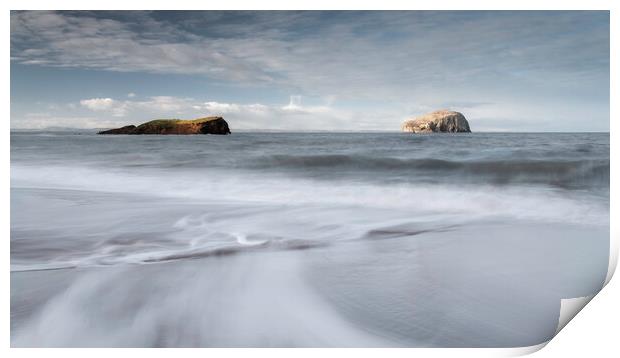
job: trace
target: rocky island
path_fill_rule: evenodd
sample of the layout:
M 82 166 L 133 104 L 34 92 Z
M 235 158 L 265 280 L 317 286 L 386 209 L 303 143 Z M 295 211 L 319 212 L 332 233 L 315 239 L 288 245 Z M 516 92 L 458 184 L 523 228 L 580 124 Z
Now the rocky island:
M 160 119 L 147 122 L 137 126 L 131 125 L 113 129 L 98 132 L 98 134 L 124 134 L 133 135 L 148 134 L 167 135 L 171 134 L 176 135 L 199 134 L 216 134 L 225 135 L 231 133 L 227 122 L 220 116 L 207 117 L 190 120 L 172 119 Z
M 444 132 L 471 132 L 469 124 L 462 113 L 454 111 L 444 110 L 439 110 L 405 121 L 401 126 L 401 130 L 404 132 L 421 133 Z

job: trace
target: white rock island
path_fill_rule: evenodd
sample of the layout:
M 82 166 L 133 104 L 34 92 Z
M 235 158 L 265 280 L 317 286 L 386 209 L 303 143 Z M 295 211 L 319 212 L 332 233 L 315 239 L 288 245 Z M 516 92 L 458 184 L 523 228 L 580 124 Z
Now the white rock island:
M 444 132 L 471 132 L 469 124 L 462 113 L 454 111 L 444 110 L 439 110 L 405 121 L 401 126 L 401 130 L 404 132 L 421 133 Z

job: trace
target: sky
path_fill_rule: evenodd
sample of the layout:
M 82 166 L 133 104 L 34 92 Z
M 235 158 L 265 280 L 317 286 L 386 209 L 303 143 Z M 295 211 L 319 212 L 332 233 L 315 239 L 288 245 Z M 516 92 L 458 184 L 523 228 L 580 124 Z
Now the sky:
M 397 131 L 404 120 L 441 108 L 463 112 L 473 131 L 609 131 L 609 39 L 609 11 L 175 11 L 11 11 L 11 129 L 80 128 L 111 128 L 161 118 L 194 118 L 221 114 L 233 130 L 276 130 Z

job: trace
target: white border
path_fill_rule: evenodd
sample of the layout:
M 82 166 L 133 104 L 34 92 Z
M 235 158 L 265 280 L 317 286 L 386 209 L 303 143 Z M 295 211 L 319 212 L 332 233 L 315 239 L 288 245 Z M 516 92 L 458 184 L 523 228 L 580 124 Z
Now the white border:
M 376 1 L 360 0 L 350 4 L 331 0 L 299 0 L 292 3 L 274 0 L 253 1 L 236 0 L 200 2 L 188 0 L 162 1 L 135 1 L 131 4 L 122 0 L 88 1 L 65 0 L 61 1 L 24 0 L 3 3 L 6 7 L 2 18 L 6 44 L 2 49 L 5 75 L 2 89 L 5 102 L 4 130 L 0 134 L 0 142 L 3 147 L 1 160 L 4 170 L 1 177 L 3 201 L 0 223 L 3 229 L 5 248 L 3 257 L 5 270 L 1 276 L 5 293 L 1 297 L 3 308 L 2 312 L 4 324 L 1 329 L 4 345 L 10 354 L 27 356 L 44 354 L 54 356 L 106 356 L 111 353 L 106 350 L 59 349 L 45 350 L 9 349 L 9 272 L 10 252 L 9 248 L 10 216 L 9 190 L 10 150 L 9 120 L 10 116 L 10 60 L 10 26 L 9 9 L 73 9 L 90 10 L 173 9 L 305 9 L 309 10 L 330 9 L 365 9 L 459 10 L 612 10 L 611 15 L 611 79 L 610 118 L 618 118 L 618 73 L 615 64 L 619 60 L 617 38 L 620 17 L 616 13 L 619 8 L 618 1 L 602 0 L 578 1 L 506 0 L 500 1 L 480 0 L 458 1 L 396 1 L 388 0 Z M 617 304 L 620 300 L 618 282 L 612 282 L 575 319 L 575 324 L 570 324 L 537 355 L 562 356 L 582 355 L 598 352 L 603 356 L 618 356 L 617 332 L 619 313 Z M 524 354 L 540 349 L 545 345 L 540 346 L 515 349 L 353 349 L 342 350 L 316 349 L 216 349 L 209 350 L 191 349 L 176 350 L 164 349 L 143 351 L 121 349 L 115 350 L 115 354 L 146 354 L 153 355 L 172 354 L 234 356 L 244 354 L 261 357 L 295 354 L 301 356 L 353 354 L 363 356 L 378 354 L 410 357 L 413 353 L 425 356 L 438 356 L 453 355 L 473 357 Z M 618 125 L 613 119 L 610 124 L 611 132 L 611 182 L 618 181 L 617 159 L 618 155 Z M 609 283 L 617 262 L 620 233 L 617 225 L 612 219 L 610 269 L 607 279 Z M 617 191 L 612 184 L 611 193 L 611 218 L 620 218 L 617 206 Z

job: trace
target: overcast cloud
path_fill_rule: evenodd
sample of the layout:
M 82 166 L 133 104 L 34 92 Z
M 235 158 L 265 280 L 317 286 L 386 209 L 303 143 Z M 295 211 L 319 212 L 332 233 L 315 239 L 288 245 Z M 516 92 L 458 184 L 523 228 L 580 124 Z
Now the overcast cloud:
M 403 119 L 442 107 L 461 111 L 468 117 L 474 130 L 542 130 L 573 131 L 609 129 L 609 12 L 554 11 L 550 12 L 429 12 L 425 11 L 335 12 L 218 12 L 211 11 L 173 12 L 56 12 L 30 11 L 11 13 L 12 128 L 39 128 L 62 126 L 88 128 L 135 123 L 152 118 L 224 115 L 234 129 L 266 129 L 397 130 Z

